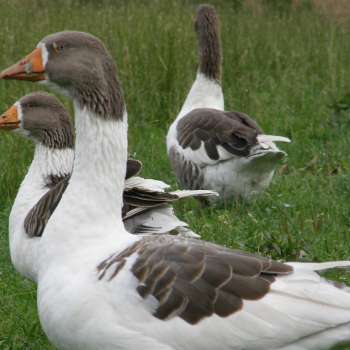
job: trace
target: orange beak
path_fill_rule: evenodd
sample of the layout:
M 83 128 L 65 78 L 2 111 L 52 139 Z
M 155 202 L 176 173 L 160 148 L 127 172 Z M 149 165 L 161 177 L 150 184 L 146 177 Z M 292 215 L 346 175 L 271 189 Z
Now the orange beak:
M 0 79 L 12 79 L 19 80 L 36 81 L 40 81 L 45 80 L 45 70 L 42 59 L 42 48 L 37 48 L 22 60 L 6 69 L 0 73 Z
M 0 129 L 7 130 L 12 130 L 20 127 L 20 121 L 18 118 L 17 108 L 14 104 L 12 107 L 7 110 L 4 114 L 0 116 Z

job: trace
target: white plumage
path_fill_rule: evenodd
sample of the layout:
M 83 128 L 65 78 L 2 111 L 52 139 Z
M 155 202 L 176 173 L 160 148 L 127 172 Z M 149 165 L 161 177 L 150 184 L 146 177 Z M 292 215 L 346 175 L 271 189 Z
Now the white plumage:
M 34 281 L 37 279 L 37 251 L 39 244 L 40 237 L 28 237 L 25 231 L 24 225 L 24 221 L 28 213 L 32 208 L 49 190 L 45 182 L 47 175 L 56 174 L 57 167 L 63 170 L 73 164 L 74 153 L 71 149 L 57 150 L 53 151 L 45 146 L 38 144 L 35 148 L 34 157 L 32 162 L 24 179 L 21 184 L 12 207 L 9 219 L 9 238 L 11 259 L 14 266 L 21 275 Z

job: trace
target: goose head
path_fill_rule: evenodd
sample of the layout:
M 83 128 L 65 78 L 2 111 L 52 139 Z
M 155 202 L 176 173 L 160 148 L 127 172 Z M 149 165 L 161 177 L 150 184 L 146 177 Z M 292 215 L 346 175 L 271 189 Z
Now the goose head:
M 37 92 L 24 96 L 4 113 L 0 117 L 0 129 L 13 131 L 27 138 L 31 139 L 35 142 L 51 148 L 61 149 L 68 148 L 73 148 L 74 144 L 73 127 L 70 121 L 69 115 L 64 107 L 56 97 L 43 92 Z
M 97 114 L 114 117 L 122 115 L 123 109 L 121 94 L 122 94 L 116 75 L 116 67 L 111 57 L 101 41 L 92 35 L 84 32 L 65 31 L 49 35 L 42 39 L 34 50 L 23 59 L 0 73 L 0 79 L 12 79 L 46 83 L 54 86 L 79 103 L 81 107 L 86 107 Z

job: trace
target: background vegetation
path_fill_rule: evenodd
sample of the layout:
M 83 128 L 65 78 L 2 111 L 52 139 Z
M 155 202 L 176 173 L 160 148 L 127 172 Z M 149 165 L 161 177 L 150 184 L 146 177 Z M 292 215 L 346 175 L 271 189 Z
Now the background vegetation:
M 289 154 L 288 159 L 280 168 L 271 188 L 253 203 L 232 203 L 230 207 L 201 209 L 194 201 L 177 205 L 177 213 L 206 239 L 233 247 L 266 254 L 278 259 L 298 259 L 320 261 L 350 258 L 350 115 L 348 111 L 350 72 L 350 35 L 346 11 L 350 16 L 350 7 L 347 1 L 268 0 L 234 1 L 213 0 L 221 19 L 224 62 L 223 79 L 226 108 L 243 111 L 255 118 L 267 133 L 288 136 L 294 141 L 291 145 L 281 145 Z M 30 0 L 0 0 L 0 70 L 21 58 L 32 49 L 44 35 L 61 30 L 76 30 L 92 32 L 103 40 L 117 62 L 128 106 L 130 131 L 130 152 L 144 163 L 144 176 L 163 180 L 177 187 L 167 159 L 165 141 L 167 129 L 179 110 L 195 76 L 197 58 L 192 19 L 198 1 L 172 0 L 131 1 L 95 0 L 62 0 L 58 1 Z M 0 138 L 0 349 L 52 349 L 41 330 L 36 311 L 35 285 L 18 276 L 11 265 L 9 256 L 7 222 L 12 202 L 32 156 L 32 144 L 17 137 L 1 133 Z M 42 87 L 28 83 L 0 81 L 0 112 L 4 110 L 23 95 Z M 341 280 L 350 281 L 348 273 L 335 276 Z M 350 349 L 346 344 L 342 349 Z

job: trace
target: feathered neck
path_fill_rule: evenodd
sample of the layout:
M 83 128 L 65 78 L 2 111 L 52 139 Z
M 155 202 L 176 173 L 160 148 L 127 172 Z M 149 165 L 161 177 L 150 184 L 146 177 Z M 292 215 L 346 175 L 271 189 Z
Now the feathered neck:
M 42 179 L 43 185 L 50 186 L 53 178 L 59 178 L 71 174 L 73 165 L 74 157 L 74 150 L 71 148 L 66 148 L 60 149 L 48 147 L 40 143 L 35 145 L 34 156 L 28 173 L 34 173 Z
M 203 6 L 199 8 L 195 24 L 195 29 L 197 33 L 199 61 L 199 72 L 203 74 L 206 78 L 215 80 L 220 82 L 221 78 L 221 47 L 220 42 L 219 21 L 214 8 L 207 6 Z
M 198 44 L 198 69 L 196 78 L 186 98 L 181 110 L 176 119 L 178 121 L 193 109 L 200 108 L 211 108 L 224 110 L 224 98 L 221 83 L 221 53 L 219 27 L 219 21 L 215 11 L 211 6 L 203 5 L 198 8 L 195 24 L 195 30 L 197 34 Z
M 74 165 L 69 187 L 76 186 L 82 190 L 81 196 L 86 200 L 80 203 L 86 203 L 86 212 L 93 211 L 92 216 L 108 217 L 121 222 L 121 211 L 123 202 L 122 197 L 125 178 L 127 158 L 127 114 L 125 110 L 122 117 L 118 119 L 97 116 L 85 106 L 81 109 L 80 104 L 75 103 L 76 140 Z

